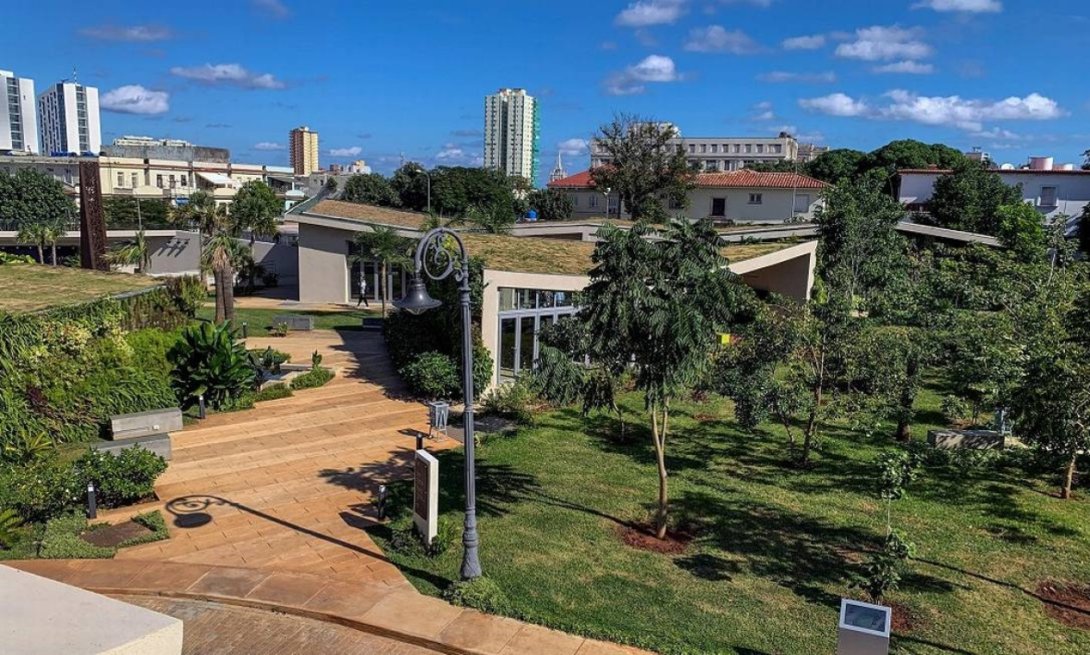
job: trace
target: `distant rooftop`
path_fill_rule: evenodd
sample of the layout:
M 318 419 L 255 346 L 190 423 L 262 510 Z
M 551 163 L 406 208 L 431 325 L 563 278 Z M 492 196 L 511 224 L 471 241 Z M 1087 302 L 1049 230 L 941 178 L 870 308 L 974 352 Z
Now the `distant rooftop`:
M 6 290 L 0 296 L 0 313 L 22 313 L 87 302 L 101 298 L 139 290 L 160 284 L 162 281 L 147 276 L 121 273 L 109 273 L 62 266 L 55 267 L 36 264 L 0 264 L 0 288 Z
M 333 200 L 323 200 L 304 212 L 309 215 L 322 216 L 359 221 L 365 223 L 420 230 L 428 218 L 427 214 L 420 212 L 414 212 L 349 202 Z
M 794 173 L 761 172 L 743 169 L 736 171 L 713 173 L 700 173 L 695 176 L 695 181 L 698 188 L 766 188 L 789 189 L 821 189 L 827 187 L 826 183 L 808 176 Z M 589 170 L 547 184 L 551 188 L 593 188 L 594 184 Z

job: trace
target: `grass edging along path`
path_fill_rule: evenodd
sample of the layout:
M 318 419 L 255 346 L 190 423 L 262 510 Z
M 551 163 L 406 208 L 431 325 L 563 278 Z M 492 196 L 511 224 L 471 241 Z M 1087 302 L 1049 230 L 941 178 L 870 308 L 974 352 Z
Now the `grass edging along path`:
M 244 308 L 236 307 L 234 323 L 238 326 L 246 322 L 252 336 L 265 336 L 268 329 L 273 327 L 275 318 L 283 315 L 314 316 L 314 329 L 362 330 L 362 318 L 378 318 L 378 309 L 333 311 L 319 310 Z M 198 310 L 196 318 L 210 320 L 214 319 L 214 308 L 206 305 Z
M 736 427 L 727 401 L 679 405 L 669 464 L 674 515 L 696 535 L 688 550 L 676 555 L 649 553 L 623 545 L 617 534 L 623 525 L 647 520 L 656 494 L 654 460 L 646 430 L 636 427 L 627 445 L 610 441 L 606 418 L 584 423 L 575 409 L 538 415 L 537 424 L 508 437 L 487 438 L 478 452 L 478 505 L 483 569 L 509 597 L 514 616 L 580 634 L 637 645 L 666 653 L 808 654 L 834 651 L 839 597 L 860 594 L 848 585 L 858 561 L 884 537 L 884 507 L 872 491 L 873 458 L 884 448 L 894 447 L 885 430 L 871 437 L 830 425 L 814 468 L 803 472 L 784 467 L 786 436 L 773 425 L 751 434 Z M 1090 581 L 1090 502 L 1054 499 L 1049 481 L 1027 481 L 1018 469 L 990 467 L 965 471 L 928 467 L 893 506 L 893 524 L 917 545 L 917 557 L 900 589 L 888 599 L 910 613 L 910 629 L 894 638 L 894 653 L 1090 653 L 1090 633 L 1070 629 L 1050 618 L 1034 592 L 1041 580 Z M 420 591 L 434 595 L 458 575 L 462 547 L 458 541 L 436 559 L 394 551 L 381 527 L 373 532 L 386 552 Z M 461 451 L 440 453 L 441 516 L 460 524 L 462 504 Z M 939 393 L 925 389 L 919 401 L 927 415 L 939 405 Z M 641 405 L 638 396 L 625 398 L 633 420 Z M 916 425 L 917 439 L 927 427 Z

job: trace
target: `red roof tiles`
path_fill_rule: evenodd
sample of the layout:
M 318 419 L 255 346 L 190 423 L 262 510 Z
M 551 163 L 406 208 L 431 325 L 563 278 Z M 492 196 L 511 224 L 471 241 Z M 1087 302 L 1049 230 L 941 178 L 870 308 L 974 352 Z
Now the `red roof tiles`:
M 794 173 L 760 172 L 742 169 L 738 171 L 715 173 L 701 173 L 696 176 L 696 187 L 711 188 L 765 188 L 788 189 L 820 189 L 829 185 L 812 177 Z M 549 183 L 547 187 L 565 189 L 595 188 L 589 170 Z

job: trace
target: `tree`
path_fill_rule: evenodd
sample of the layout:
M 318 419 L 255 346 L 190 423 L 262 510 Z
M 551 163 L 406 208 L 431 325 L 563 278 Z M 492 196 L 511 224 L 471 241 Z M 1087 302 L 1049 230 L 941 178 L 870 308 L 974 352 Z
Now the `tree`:
M 48 227 L 46 223 L 36 223 L 24 224 L 19 230 L 17 234 L 17 240 L 22 243 L 31 244 L 37 246 L 38 256 L 38 263 L 45 264 L 44 251 L 49 239 L 47 235 Z
M 1078 233 L 1078 237 L 1079 249 L 1084 253 L 1090 254 L 1090 202 L 1084 208 L 1082 214 L 1079 218 Z
M 249 233 L 249 245 L 250 249 L 247 266 L 235 266 L 246 272 L 249 288 L 254 288 L 254 279 L 258 269 L 256 265 L 255 244 L 257 237 L 270 237 L 276 235 L 279 229 L 278 217 L 283 213 L 283 202 L 267 184 L 260 180 L 252 180 L 245 183 L 238 191 L 229 209 L 230 231 L 234 234 Z
M 511 211 L 511 207 L 506 203 L 495 203 L 488 206 L 475 206 L 468 209 L 465 219 L 491 234 L 509 234 L 516 221 L 516 217 Z
M 388 180 L 380 174 L 376 173 L 352 175 L 345 184 L 340 199 L 349 202 L 389 207 L 397 207 L 401 205 L 401 199 Z
M 397 194 L 402 206 L 415 211 L 421 211 L 426 209 L 428 204 L 428 176 L 423 166 L 415 162 L 407 162 L 397 169 L 391 178 L 390 185 Z
M 869 174 L 855 180 L 846 178 L 826 191 L 826 206 L 820 209 L 815 217 L 820 241 L 820 273 L 830 284 L 830 293 L 838 292 L 846 294 L 846 299 L 854 306 L 858 305 L 865 309 L 879 296 L 897 271 L 903 268 L 907 242 L 895 230 L 897 223 L 904 218 L 904 210 L 896 200 L 881 191 L 882 177 Z
M 749 291 L 729 270 L 720 252 L 719 237 L 710 221 L 674 220 L 662 241 L 648 241 L 651 230 L 645 223 L 624 231 L 609 225 L 602 228 L 593 256 L 594 265 L 579 316 L 587 328 L 589 353 L 592 360 L 631 362 L 635 388 L 642 391 L 650 418 L 652 440 L 658 469 L 659 487 L 655 526 L 658 538 L 666 536 L 668 513 L 668 494 L 666 453 L 669 431 L 670 406 L 675 397 L 697 381 L 709 365 L 711 352 L 717 347 L 719 332 L 727 327 Z
M 134 225 L 151 226 L 160 226 L 168 223 L 169 204 L 165 201 L 157 199 L 143 199 L 121 196 L 107 196 L 102 199 L 105 219 L 108 226 L 130 226 Z
M 833 149 L 822 154 L 806 165 L 806 173 L 815 178 L 833 184 L 837 184 L 844 180 L 856 177 L 867 154 L 860 151 L 851 149 Z
M 1083 160 L 1082 169 L 1085 170 L 1090 170 L 1090 148 L 1082 153 Z
M 0 174 L 0 222 L 7 222 L 19 228 L 25 225 L 36 223 L 66 222 L 75 213 L 75 204 L 64 192 L 64 187 L 59 181 L 46 174 L 28 168 L 19 170 L 13 175 Z
M 139 229 L 133 241 L 126 242 L 112 249 L 106 256 L 112 265 L 124 266 L 129 265 L 136 266 L 139 272 L 145 273 L 149 272 L 151 252 L 143 229 Z
M 215 322 L 220 323 L 234 319 L 234 302 L 235 262 L 238 258 L 242 248 L 237 239 L 235 225 L 224 206 L 217 205 L 214 197 L 203 191 L 196 191 L 190 195 L 187 202 L 176 209 L 171 220 L 188 222 L 196 225 L 201 233 L 202 245 L 202 267 L 212 270 L 216 289 Z
M 998 229 L 997 236 L 1002 244 L 1013 252 L 1016 256 L 1025 261 L 1043 260 L 1047 249 L 1047 236 L 1043 224 L 1043 216 L 1032 206 L 1022 201 L 1013 204 L 1000 206 L 995 210 L 998 221 Z
M 574 211 L 574 205 L 570 196 L 566 193 L 557 189 L 543 189 L 530 192 L 528 202 L 530 208 L 536 210 L 539 220 L 556 221 L 569 219 Z
M 806 165 L 795 161 L 781 160 L 776 161 L 764 162 L 758 162 L 746 165 L 744 169 L 756 172 L 770 172 L 793 173 L 797 172 L 802 174 L 806 174 Z
M 952 173 L 940 176 L 935 182 L 933 195 L 928 205 L 931 223 L 941 227 L 991 235 L 999 234 L 999 207 L 1022 203 L 1021 188 L 1004 185 L 998 174 L 975 162 L 967 161 L 954 169 Z
M 472 207 L 506 207 L 505 211 L 514 215 L 520 214 L 520 203 L 516 199 L 514 191 L 519 178 L 509 178 L 501 171 L 493 169 L 461 167 L 439 167 L 431 171 L 432 204 L 433 210 L 441 215 L 459 217 L 466 216 Z M 426 178 L 422 178 L 426 188 Z
M 889 173 L 902 169 L 922 169 L 927 168 L 950 169 L 964 164 L 969 161 L 959 150 L 943 144 L 928 144 L 911 139 L 893 141 L 871 152 L 864 163 L 864 168 L 883 168 Z
M 388 273 L 389 267 L 396 265 L 406 266 L 411 263 L 410 252 L 412 245 L 412 241 L 404 237 L 399 236 L 394 229 L 386 226 L 374 226 L 372 232 L 357 233 L 354 240 L 358 253 L 352 257 L 352 261 L 359 262 L 361 269 L 365 261 L 377 261 L 380 266 L 380 295 L 382 316 L 386 318 L 387 310 L 386 305 L 389 294 Z
M 677 131 L 673 126 L 626 114 L 618 114 L 611 123 L 600 126 L 596 139 L 611 163 L 591 170 L 591 177 L 597 189 L 608 189 L 619 195 L 623 209 L 628 211 L 633 220 L 661 221 L 667 216 L 665 206 L 684 206 L 688 192 L 693 186 L 694 173 L 690 169 L 682 150 L 670 142 L 677 136 Z
M 329 193 L 333 193 L 337 191 L 338 187 L 337 178 L 330 176 L 326 181 L 324 187 L 325 191 Z

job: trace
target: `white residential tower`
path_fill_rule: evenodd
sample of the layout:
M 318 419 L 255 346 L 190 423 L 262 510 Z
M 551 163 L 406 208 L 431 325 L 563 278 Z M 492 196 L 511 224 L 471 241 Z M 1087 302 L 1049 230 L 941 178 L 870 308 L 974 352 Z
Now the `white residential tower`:
M 41 127 L 41 151 L 46 154 L 92 153 L 98 155 L 101 149 L 101 136 L 98 89 L 79 84 L 73 81 L 62 81 L 50 87 L 38 97 L 38 105 Z
M 484 166 L 502 171 L 509 176 L 521 176 L 535 183 L 537 178 L 539 126 L 536 100 L 523 89 L 504 88 L 485 98 L 484 137 Z
M 17 78 L 12 71 L 0 70 L 0 152 L 39 153 L 38 127 L 33 80 L 26 78 Z

